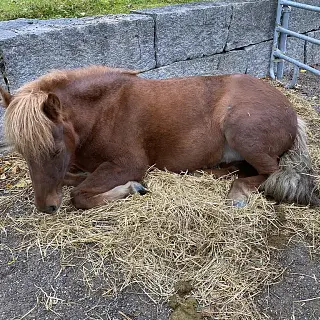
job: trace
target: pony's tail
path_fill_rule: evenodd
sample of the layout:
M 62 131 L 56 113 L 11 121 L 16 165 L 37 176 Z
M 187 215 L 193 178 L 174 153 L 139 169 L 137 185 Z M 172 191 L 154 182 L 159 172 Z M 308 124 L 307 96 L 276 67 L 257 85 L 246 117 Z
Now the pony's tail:
M 276 201 L 281 202 L 297 203 L 303 205 L 320 206 L 320 194 L 312 166 L 307 146 L 307 136 L 304 121 L 298 118 L 298 128 L 296 137 L 292 148 L 282 155 L 279 165 L 280 169 L 276 172 L 270 175 L 266 181 L 261 186 L 261 190 L 264 190 L 265 195 L 273 197 Z

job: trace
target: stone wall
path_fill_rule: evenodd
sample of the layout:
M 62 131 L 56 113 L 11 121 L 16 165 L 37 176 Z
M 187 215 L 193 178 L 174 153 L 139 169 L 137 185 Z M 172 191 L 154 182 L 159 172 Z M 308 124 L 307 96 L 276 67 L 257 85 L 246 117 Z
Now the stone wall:
M 222 2 L 211 1 L 135 11 L 127 15 L 112 15 L 75 19 L 35 20 L 22 19 L 0 22 L 0 85 L 9 88 L 12 93 L 20 86 L 53 69 L 72 68 L 95 64 L 99 64 L 143 70 L 142 76 L 150 78 L 163 78 L 181 76 L 235 73 L 247 73 L 260 77 L 268 75 L 277 0 L 226 0 Z M 290 29 L 320 38 L 320 14 L 293 8 L 290 19 Z M 292 37 L 288 42 L 288 55 L 310 64 L 320 63 L 320 47 Z M 305 3 L 320 6 L 320 0 L 304 0 Z
M 245 1 L 228 0 L 223 2 L 210 1 L 135 11 L 128 15 L 112 15 L 75 19 L 37 20 L 20 19 L 11 21 L 0 22 L 0 69 L 3 75 L 0 79 L 2 85 L 8 84 L 12 92 L 23 84 L 53 69 L 62 68 L 72 68 L 94 64 L 99 64 L 143 70 L 145 77 L 160 78 L 187 75 L 233 73 L 237 72 L 248 73 L 260 77 L 268 74 L 270 55 L 273 35 L 276 5 L 276 0 L 251 0 Z M 290 20 L 290 29 L 320 38 L 320 17 L 317 13 L 293 8 Z M 310 64 L 320 62 L 320 47 L 297 39 L 288 39 L 288 54 Z M 320 6 L 320 0 L 303 0 L 307 3 Z
M 15 89 L 27 82 L 53 69 L 72 68 L 94 64 L 103 64 L 114 66 L 148 70 L 155 67 L 154 50 L 154 22 L 151 17 L 140 15 L 131 14 L 129 15 L 113 15 L 96 18 L 69 19 L 47 20 L 46 21 L 21 19 L 0 23 L 0 47 L 4 64 L 4 70 L 10 89 Z

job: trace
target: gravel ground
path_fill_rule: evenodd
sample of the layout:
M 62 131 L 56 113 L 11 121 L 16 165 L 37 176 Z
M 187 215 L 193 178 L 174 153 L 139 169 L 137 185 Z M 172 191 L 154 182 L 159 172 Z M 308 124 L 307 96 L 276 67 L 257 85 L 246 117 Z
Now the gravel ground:
M 139 286 L 127 287 L 124 291 L 113 296 L 109 296 L 106 287 L 110 287 L 113 283 L 105 283 L 102 279 L 96 278 L 90 292 L 87 285 L 83 281 L 83 265 L 80 257 L 68 266 L 61 266 L 61 257 L 58 251 L 48 252 L 46 258 L 41 257 L 38 249 L 32 249 L 28 252 L 14 250 L 22 240 L 16 231 L 10 229 L 5 232 L 0 230 L 0 320 L 19 319 L 69 319 L 144 320 L 154 319 L 165 320 L 169 319 L 170 309 L 166 304 L 155 304 L 151 298 L 147 296 Z M 307 243 L 300 239 L 294 239 L 287 245 L 280 245 L 274 256 L 274 261 L 286 270 L 276 283 L 268 286 L 256 297 L 256 301 L 262 313 L 270 319 L 279 320 L 285 320 L 320 319 L 320 258 L 311 255 Z M 309 73 L 300 74 L 298 90 L 312 100 L 315 108 L 320 110 L 320 95 L 319 78 Z M 12 263 L 13 255 L 16 259 Z
M 262 313 L 264 313 L 272 319 L 277 320 L 320 320 L 320 258 L 312 254 L 308 243 L 301 239 L 295 238 L 286 245 L 280 244 L 278 252 L 275 253 L 274 259 L 285 271 L 277 283 L 266 287 L 261 294 L 257 297 L 256 301 L 260 308 Z M 320 94 L 319 77 L 309 72 L 307 73 L 300 73 L 296 90 L 312 102 L 313 107 L 320 112 Z
M 316 320 L 320 319 L 320 260 L 316 257 L 311 257 L 307 244 L 300 239 L 295 239 L 287 246 L 281 250 L 276 258 L 281 267 L 285 268 L 285 272 L 276 284 L 266 287 L 256 301 L 262 312 L 268 315 L 273 319 L 290 320 Z
M 40 251 L 36 248 L 29 251 L 14 252 L 16 262 L 12 263 L 12 253 L 9 249 L 19 246 L 22 239 L 13 230 L 1 235 L 0 240 L 0 320 L 19 319 L 42 319 L 50 320 L 59 319 L 78 320 L 87 319 L 126 320 L 130 319 L 141 320 L 151 320 L 155 319 L 164 320 L 169 319 L 169 307 L 156 304 L 146 295 L 138 285 L 127 288 L 119 294 L 112 296 L 108 296 L 108 288 L 112 287 L 112 283 L 108 283 L 97 276 L 91 284 L 90 291 L 87 284 L 83 280 L 83 268 L 89 269 L 90 266 L 83 265 L 81 256 L 72 259 L 68 266 L 61 266 L 61 257 L 58 251 L 47 252 L 45 258 L 41 258 Z

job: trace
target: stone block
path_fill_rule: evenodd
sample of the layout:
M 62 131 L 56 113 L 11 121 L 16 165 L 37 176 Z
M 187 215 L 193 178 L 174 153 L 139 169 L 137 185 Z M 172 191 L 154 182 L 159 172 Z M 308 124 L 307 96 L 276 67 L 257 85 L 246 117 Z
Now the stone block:
M 135 11 L 133 12 L 152 16 L 155 22 L 155 44 L 157 67 L 170 64 L 174 62 L 197 58 L 218 53 L 223 51 L 227 37 L 231 16 L 232 9 L 230 4 L 226 3 L 204 2 L 200 3 L 194 3 L 164 7 Z
M 247 68 L 247 73 L 257 77 L 264 77 L 268 75 L 269 75 L 269 70 L 271 54 L 273 40 L 269 40 L 269 41 L 264 42 L 246 47 L 245 50 L 247 54 L 248 65 Z
M 273 41 L 271 40 L 265 42 L 250 46 L 246 47 L 245 50 L 247 53 L 248 64 L 247 73 L 253 75 L 257 77 L 264 77 L 269 75 L 270 64 L 271 60 L 271 54 Z M 288 37 L 287 42 L 287 46 L 286 55 L 302 62 L 304 62 L 304 42 L 303 40 L 291 37 Z M 293 69 L 294 65 L 288 62 L 285 62 L 284 74 L 290 73 Z M 274 70 L 276 71 L 276 65 Z
M 288 37 L 287 42 L 287 48 L 286 55 L 299 61 L 303 63 L 304 63 L 304 56 L 305 42 L 304 40 L 292 37 Z M 294 68 L 295 65 L 291 63 L 287 62 L 285 62 L 285 67 L 284 72 L 287 73 L 291 72 Z
M 0 22 L 0 49 L 3 53 L 4 65 L 11 89 L 16 89 L 23 84 L 53 69 L 70 68 L 80 67 L 94 64 L 98 64 L 142 70 L 147 70 L 155 67 L 154 40 L 154 23 L 152 18 L 140 15 L 111 15 L 107 16 L 76 19 L 60 19 L 48 21 L 20 19 L 16 21 Z
M 193 59 L 184 61 L 176 62 L 172 64 L 142 73 L 141 76 L 145 78 L 160 79 L 178 77 L 205 75 L 232 74 L 230 73 L 245 73 L 247 67 L 247 63 L 246 54 L 244 50 L 237 50 L 237 51 L 213 55 L 214 56 Z
M 218 59 L 216 54 L 212 56 L 203 58 L 198 58 L 190 60 L 181 61 L 170 64 L 166 66 L 161 67 L 141 73 L 140 76 L 144 78 L 157 79 L 164 79 L 168 78 L 181 77 L 203 75 L 212 74 L 212 71 L 217 69 L 218 63 Z
M 248 61 L 247 57 L 247 53 L 243 50 L 235 50 L 235 51 L 223 53 L 218 55 L 219 57 L 219 63 L 215 72 L 215 74 L 227 74 L 242 73 L 246 73 Z
M 292 7 L 289 20 L 289 29 L 300 33 L 304 33 L 309 31 L 314 30 L 320 29 L 320 14 L 316 12 Z M 304 0 L 302 1 L 298 1 L 296 2 L 301 2 L 307 4 L 320 7 L 320 0 Z
M 316 64 L 320 64 L 320 46 L 315 44 L 309 43 L 311 42 L 306 42 L 305 61 L 305 63 L 311 65 Z M 318 31 L 311 32 L 307 34 L 309 36 L 320 40 L 320 30 L 316 30 Z M 320 13 L 319 15 L 319 20 L 320 18 Z
M 247 46 L 265 41 L 273 38 L 275 24 L 276 2 L 269 0 L 261 0 L 263 1 L 241 2 L 232 4 L 232 17 L 225 50 L 229 51 L 230 50 Z

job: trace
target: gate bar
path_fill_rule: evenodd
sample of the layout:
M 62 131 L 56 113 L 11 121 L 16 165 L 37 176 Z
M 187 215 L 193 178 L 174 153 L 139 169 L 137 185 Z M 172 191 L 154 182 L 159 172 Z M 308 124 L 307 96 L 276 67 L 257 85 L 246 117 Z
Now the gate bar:
M 292 58 L 285 55 L 278 49 L 276 49 L 273 54 L 273 55 L 277 57 L 285 60 L 294 64 L 298 66 L 302 69 L 304 69 L 313 73 L 320 76 L 320 70 L 318 70 L 309 66 L 309 65 L 304 64 L 297 60 Z
M 280 4 L 290 6 L 313 11 L 320 12 L 320 7 L 316 6 L 308 5 L 306 4 L 293 1 L 285 0 L 280 0 Z
M 274 79 L 276 78 L 274 70 L 274 57 L 273 53 L 276 49 L 278 45 L 279 36 L 279 32 L 276 31 L 276 29 L 274 30 L 273 45 L 271 57 L 271 61 L 269 71 L 271 78 Z M 276 21 L 276 26 L 280 26 L 281 24 L 282 8 L 281 1 L 279 0 L 277 4 Z
M 288 26 L 288 22 L 291 7 L 308 10 L 320 13 L 320 6 L 314 6 L 289 0 L 278 0 L 277 7 L 276 22 L 276 26 L 274 30 L 273 46 L 272 50 L 270 67 L 269 69 L 270 75 L 272 79 L 280 79 L 283 77 L 284 61 L 285 60 L 295 65 L 293 78 L 289 85 L 291 87 L 293 87 L 297 81 L 299 71 L 299 67 L 320 76 L 320 71 L 312 67 L 297 60 L 292 58 L 285 55 L 286 51 L 286 41 L 288 35 L 310 42 L 317 45 L 320 45 L 320 40 L 311 37 L 289 30 Z M 274 71 L 275 63 L 277 63 L 277 77 Z M 281 23 L 281 16 L 282 18 L 282 26 Z
M 289 16 L 292 8 L 286 5 L 283 5 L 282 10 L 282 26 L 286 29 L 288 30 L 289 26 Z M 281 52 L 285 54 L 286 53 L 287 41 L 287 33 L 280 33 L 279 40 L 279 47 L 278 47 Z M 284 70 L 284 61 L 280 60 L 277 65 L 277 76 L 278 80 L 283 78 Z
M 296 32 L 289 30 L 283 27 L 278 26 L 277 28 L 276 26 L 276 30 L 287 34 L 295 37 L 298 38 L 308 41 L 315 44 L 320 45 L 320 40 L 318 39 L 313 38 Z

